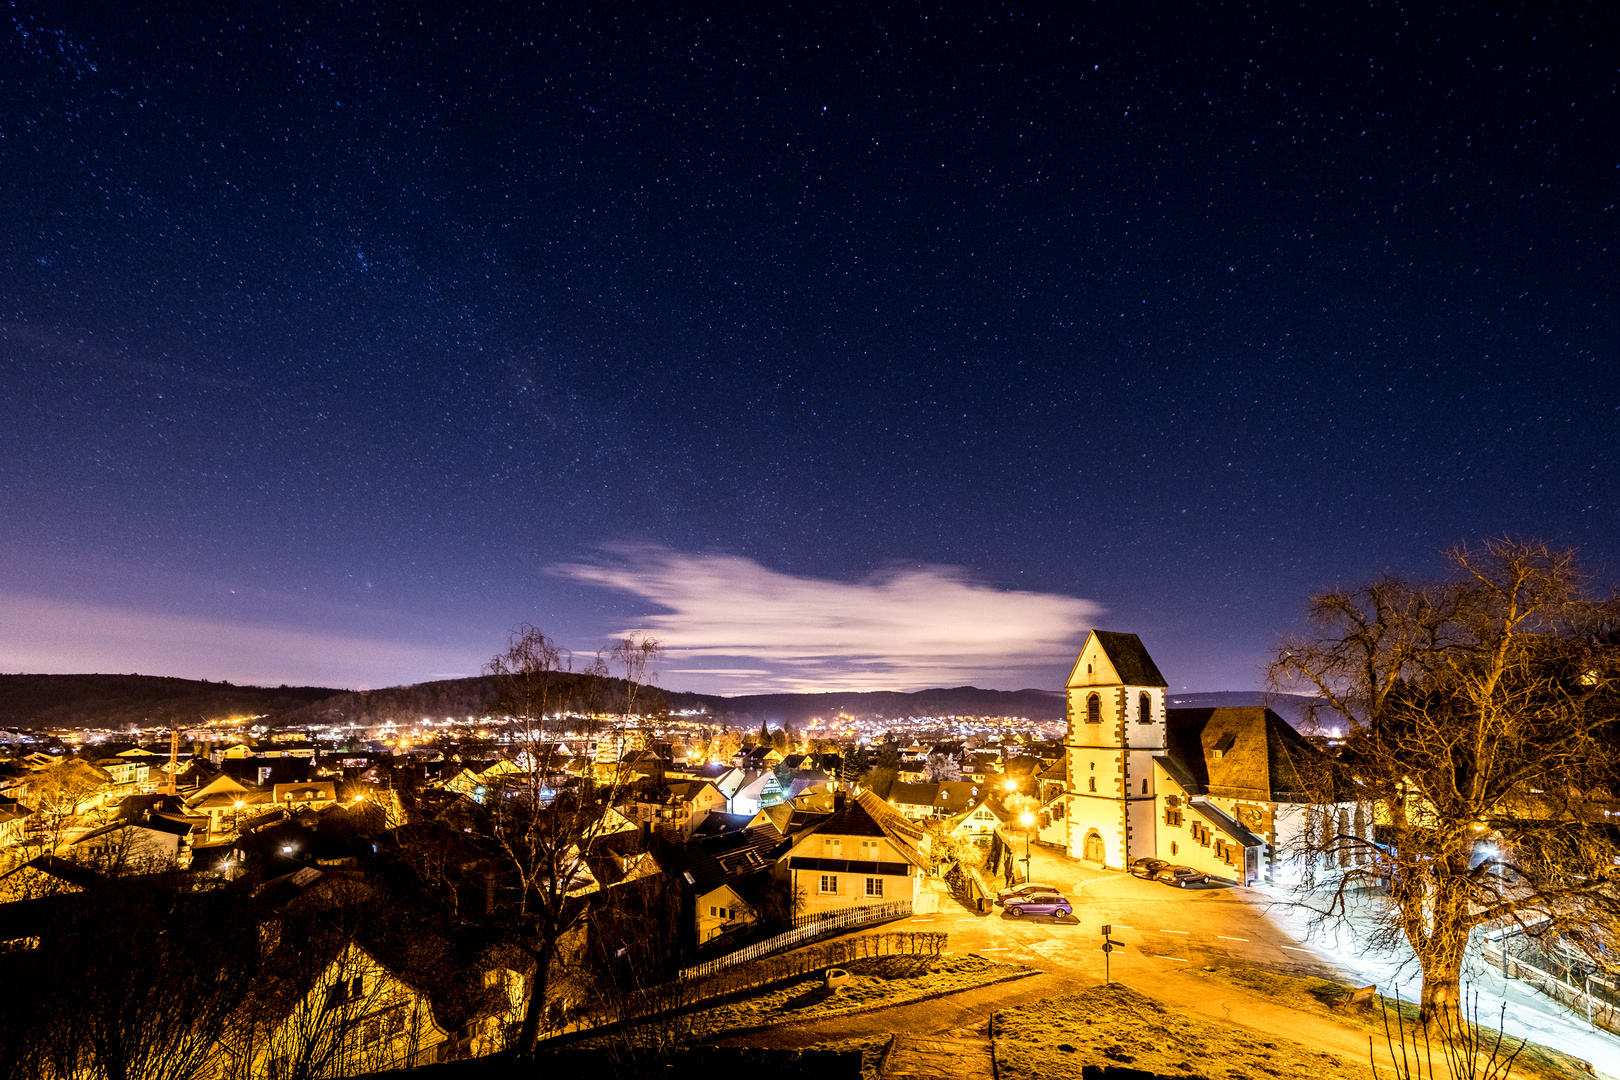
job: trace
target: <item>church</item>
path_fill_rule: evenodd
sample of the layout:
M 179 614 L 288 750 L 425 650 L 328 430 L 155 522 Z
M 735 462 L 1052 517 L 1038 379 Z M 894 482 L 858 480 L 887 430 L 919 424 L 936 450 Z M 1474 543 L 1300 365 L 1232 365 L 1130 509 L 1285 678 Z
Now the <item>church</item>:
M 1091 630 L 1066 684 L 1067 711 L 1065 821 L 1068 854 L 1098 867 L 1122 870 L 1137 858 L 1150 857 L 1190 866 L 1222 881 L 1254 885 L 1293 876 L 1289 844 L 1322 813 L 1309 805 L 1297 767 L 1321 753 L 1272 710 L 1261 707 L 1168 709 L 1167 683 L 1137 635 Z M 1366 829 L 1361 814 L 1335 825 Z M 1343 819 L 1354 811 L 1344 807 L 1330 812 Z

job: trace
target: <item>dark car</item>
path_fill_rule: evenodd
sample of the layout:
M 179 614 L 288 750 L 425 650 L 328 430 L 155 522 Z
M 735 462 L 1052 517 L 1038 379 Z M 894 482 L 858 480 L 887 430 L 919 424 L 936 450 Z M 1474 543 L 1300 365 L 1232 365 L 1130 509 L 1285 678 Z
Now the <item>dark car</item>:
M 1141 878 L 1148 879 L 1154 878 L 1160 871 L 1171 866 L 1167 861 L 1144 857 L 1132 861 L 1128 868 L 1130 874 Z
M 1009 916 L 1017 918 L 1027 915 L 1053 915 L 1060 918 L 1072 915 L 1072 905 L 1064 896 L 1051 892 L 1037 892 L 1022 896 L 1010 898 L 1006 903 L 1006 911 Z
M 1015 898 L 1036 893 L 1055 893 L 1059 891 L 1057 886 L 1035 883 L 1027 883 L 1022 885 L 998 890 L 996 898 L 998 903 L 1005 903 Z
M 1178 887 L 1185 887 L 1190 884 L 1200 884 L 1208 882 L 1208 875 L 1187 866 L 1178 865 L 1164 867 L 1153 874 L 1156 880 Z

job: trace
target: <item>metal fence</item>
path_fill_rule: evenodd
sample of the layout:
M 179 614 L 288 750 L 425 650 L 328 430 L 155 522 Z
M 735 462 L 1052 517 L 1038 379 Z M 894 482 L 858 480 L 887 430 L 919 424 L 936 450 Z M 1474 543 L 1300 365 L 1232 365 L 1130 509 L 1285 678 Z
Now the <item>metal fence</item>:
M 680 978 L 686 980 L 706 977 L 724 969 L 807 943 L 827 934 L 845 929 L 908 917 L 912 914 L 913 906 L 911 901 L 891 901 L 880 904 L 849 907 L 796 919 L 794 928 L 783 933 L 704 963 L 682 970 Z
M 1513 956 L 1503 940 L 1492 941 L 1487 939 L 1481 943 L 1483 956 L 1487 963 L 1509 976 L 1525 982 L 1579 1014 L 1585 1014 L 1590 1026 L 1620 1034 L 1620 1007 L 1613 1002 L 1615 990 L 1606 981 L 1588 976 L 1584 986 L 1573 985 L 1551 973 Z

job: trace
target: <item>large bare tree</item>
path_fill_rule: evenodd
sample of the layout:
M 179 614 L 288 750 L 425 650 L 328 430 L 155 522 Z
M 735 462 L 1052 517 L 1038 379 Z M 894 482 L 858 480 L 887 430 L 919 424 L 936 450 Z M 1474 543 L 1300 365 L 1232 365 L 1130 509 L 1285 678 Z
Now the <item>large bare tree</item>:
M 1620 658 L 1613 622 L 1614 603 L 1590 598 L 1572 553 L 1538 543 L 1503 540 L 1450 552 L 1455 574 L 1446 581 L 1423 585 L 1386 576 L 1362 589 L 1325 592 L 1309 604 L 1315 634 L 1286 641 L 1270 668 L 1273 687 L 1317 693 L 1347 731 L 1341 751 L 1305 771 L 1312 801 L 1322 806 L 1299 843 L 1306 887 L 1321 918 L 1343 918 L 1351 892 L 1371 884 L 1386 886 L 1373 946 L 1410 945 L 1423 974 L 1423 1014 L 1457 1007 L 1463 957 L 1472 932 L 1483 924 L 1515 925 L 1530 933 L 1557 936 L 1597 959 L 1620 927 L 1616 869 L 1620 846 L 1591 799 L 1615 791 L 1615 724 Z M 1372 830 L 1345 827 L 1346 816 L 1327 809 L 1349 802 L 1371 809 Z

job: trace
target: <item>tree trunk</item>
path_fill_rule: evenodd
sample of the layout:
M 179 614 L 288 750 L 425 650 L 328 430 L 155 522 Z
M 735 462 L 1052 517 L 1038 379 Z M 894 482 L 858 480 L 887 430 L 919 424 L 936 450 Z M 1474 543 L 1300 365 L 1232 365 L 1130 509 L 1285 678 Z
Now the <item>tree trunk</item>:
M 536 958 L 534 975 L 531 980 L 531 988 L 522 1025 L 513 1049 L 516 1056 L 525 1057 L 532 1055 L 537 1044 L 541 1021 L 545 1013 L 549 989 L 550 949 L 543 949 Z
M 1468 918 L 1468 896 L 1462 884 L 1453 876 L 1440 876 L 1433 884 L 1433 906 L 1429 916 L 1430 932 L 1426 935 L 1408 935 L 1423 973 L 1420 1021 L 1425 1024 L 1448 1011 L 1456 1012 L 1460 1005 L 1460 976 L 1464 954 L 1472 925 Z

